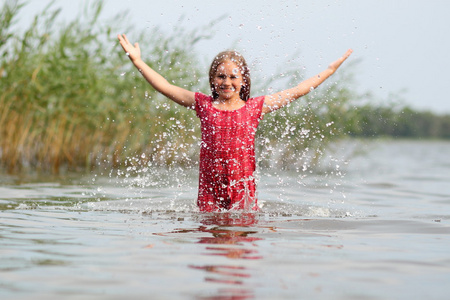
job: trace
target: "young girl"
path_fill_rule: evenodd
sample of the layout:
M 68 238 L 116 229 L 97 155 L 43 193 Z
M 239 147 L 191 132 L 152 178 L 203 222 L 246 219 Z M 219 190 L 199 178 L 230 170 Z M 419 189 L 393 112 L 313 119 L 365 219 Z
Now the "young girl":
M 195 110 L 201 122 L 202 141 L 200 155 L 198 204 L 200 211 L 207 212 L 229 210 L 258 210 L 256 195 L 256 187 L 254 175 L 255 167 L 255 159 L 254 138 L 257 127 L 264 114 L 274 111 L 307 94 L 331 76 L 350 55 L 352 50 L 348 50 L 342 57 L 330 64 L 328 68 L 317 75 L 302 82 L 293 88 L 269 95 L 250 98 L 250 91 L 251 83 L 249 71 L 246 61 L 240 54 L 234 51 L 227 51 L 219 53 L 214 59 L 210 67 L 209 78 L 212 96 L 208 96 L 201 93 L 195 93 L 171 84 L 163 77 L 148 66 L 141 58 L 141 53 L 138 43 L 132 45 L 125 35 L 118 35 L 120 44 L 135 66 L 143 76 L 156 90 L 175 102 L 181 105 Z

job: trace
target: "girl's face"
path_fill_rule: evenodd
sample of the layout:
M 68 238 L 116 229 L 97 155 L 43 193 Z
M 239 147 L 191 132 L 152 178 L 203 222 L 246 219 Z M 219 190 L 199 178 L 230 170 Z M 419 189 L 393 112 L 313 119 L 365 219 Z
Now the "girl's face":
M 216 73 L 213 79 L 213 82 L 215 90 L 219 96 L 219 99 L 221 100 L 240 99 L 239 93 L 243 84 L 243 80 L 242 75 L 240 69 L 237 64 L 231 61 L 225 61 L 218 66 Z

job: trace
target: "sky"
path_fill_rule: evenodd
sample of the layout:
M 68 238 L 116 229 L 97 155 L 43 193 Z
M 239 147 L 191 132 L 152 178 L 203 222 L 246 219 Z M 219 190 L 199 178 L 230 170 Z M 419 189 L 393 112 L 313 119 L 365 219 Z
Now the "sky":
M 200 55 L 209 61 L 220 51 L 233 48 L 241 52 L 250 64 L 252 73 L 264 77 L 276 75 L 286 69 L 298 66 L 306 77 L 319 73 L 351 47 L 355 51 L 349 59 L 359 62 L 350 69 L 355 76 L 355 83 L 359 92 L 371 92 L 374 96 L 372 100 L 386 104 L 395 99 L 418 110 L 430 110 L 436 113 L 450 113 L 450 98 L 447 90 L 450 85 L 450 36 L 447 32 L 450 28 L 450 0 L 319 0 L 299 1 L 233 0 L 223 1 L 165 0 L 106 0 L 102 18 L 103 22 L 120 12 L 129 11 L 129 17 L 125 25 L 130 25 L 137 29 L 126 32 L 132 43 L 141 29 L 150 33 L 155 25 L 169 34 L 180 24 L 188 29 L 199 28 L 225 15 L 219 23 L 211 28 L 213 39 L 199 43 L 197 49 Z M 93 0 L 56 0 L 54 6 L 63 8 L 61 17 L 70 20 Z M 44 8 L 49 0 L 29 0 L 27 6 L 21 11 L 19 24 L 25 26 L 30 17 Z

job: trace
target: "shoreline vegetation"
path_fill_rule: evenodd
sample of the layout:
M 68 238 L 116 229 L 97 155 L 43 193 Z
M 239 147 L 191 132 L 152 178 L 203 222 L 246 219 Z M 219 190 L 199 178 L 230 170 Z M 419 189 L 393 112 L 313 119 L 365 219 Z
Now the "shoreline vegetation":
M 104 5 L 102 1 L 95 2 L 81 15 L 69 23 L 59 23 L 60 10 L 51 5 L 36 15 L 29 28 L 17 30 L 16 24 L 20 9 L 25 5 L 20 1 L 6 1 L 0 11 L 0 170 L 11 173 L 30 169 L 48 172 L 122 169 L 137 166 L 191 166 L 197 164 L 200 135 L 199 123 L 194 112 L 177 106 L 158 94 L 145 82 L 123 54 L 116 40 L 116 33 L 125 31 L 134 32 L 148 56 L 144 58 L 153 69 L 161 71 L 168 80 L 194 91 L 209 92 L 206 68 L 201 65 L 203 60 L 194 49 L 198 42 L 211 38 L 209 28 L 219 20 L 190 31 L 179 25 L 169 35 L 158 27 L 140 32 L 119 26 L 126 14 L 118 15 L 109 22 L 98 22 Z M 285 167 L 296 165 L 309 168 L 317 162 L 330 142 L 347 137 L 373 138 L 383 136 L 414 138 L 450 139 L 450 115 L 438 115 L 399 105 L 375 106 L 367 101 L 368 94 L 360 95 L 355 92 L 351 74 L 345 71 L 335 75 L 329 83 L 287 108 L 267 116 L 260 126 L 257 138 L 259 165 Z M 265 82 L 254 76 L 253 95 L 263 93 L 276 79 Z M 287 73 L 297 81 L 300 74 L 293 70 Z

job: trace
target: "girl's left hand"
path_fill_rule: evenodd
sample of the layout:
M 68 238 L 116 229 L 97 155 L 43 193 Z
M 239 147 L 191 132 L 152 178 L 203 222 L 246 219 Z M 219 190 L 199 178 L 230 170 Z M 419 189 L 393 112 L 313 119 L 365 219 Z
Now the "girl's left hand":
M 332 70 L 333 72 L 334 73 L 347 58 L 351 55 L 353 51 L 352 49 L 348 49 L 344 55 L 337 60 L 330 64 L 328 68 Z

